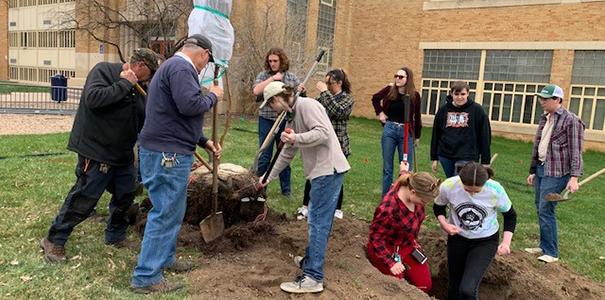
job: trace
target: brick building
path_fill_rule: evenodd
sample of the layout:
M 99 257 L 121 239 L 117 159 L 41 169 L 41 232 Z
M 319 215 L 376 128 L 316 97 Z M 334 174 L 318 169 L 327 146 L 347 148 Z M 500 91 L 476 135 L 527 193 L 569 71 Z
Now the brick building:
M 236 31 L 236 45 L 231 70 L 243 70 L 254 66 L 247 74 L 240 73 L 235 76 L 248 77 L 261 68 L 250 57 L 257 59 L 270 46 L 278 45 L 287 49 L 295 71 L 301 76 L 319 47 L 329 51 L 322 63 L 323 72 L 332 67 L 344 68 L 350 75 L 356 102 L 354 115 L 374 118 L 370 96 L 392 80 L 392 75 L 397 68 L 407 64 L 415 72 L 416 86 L 422 90 L 424 122 L 431 125 L 432 116 L 443 101 L 452 80 L 464 80 L 470 82 L 473 98 L 483 106 L 492 121 L 493 130 L 499 134 L 528 139 L 533 136 L 541 109 L 533 93 L 549 82 L 559 84 L 567 93 L 564 105 L 581 117 L 587 125 L 587 147 L 605 150 L 605 17 L 605 0 L 376 0 L 372 1 L 350 0 L 249 0 L 234 1 L 231 19 Z M 75 78 L 70 84 L 81 83 L 89 69 L 97 62 L 103 60 L 116 61 L 117 57 L 107 46 L 92 40 L 83 33 L 69 33 L 69 28 L 51 30 L 45 22 L 44 6 L 77 5 L 80 1 L 56 0 L 11 0 L 0 6 L 0 16 L 8 15 L 8 28 L 0 26 L 0 37 L 9 36 L 8 48 L 0 47 L 8 61 L 0 60 L 0 78 L 36 82 L 27 74 L 38 74 L 37 81 L 43 81 L 47 75 L 44 70 L 66 71 Z M 58 39 L 68 38 L 54 47 L 29 46 L 29 31 L 49 31 L 56 30 Z M 235 88 L 239 101 L 235 105 L 241 109 L 247 101 L 248 81 L 238 79 L 233 82 L 244 82 Z M 113 33 L 117 40 L 126 33 Z

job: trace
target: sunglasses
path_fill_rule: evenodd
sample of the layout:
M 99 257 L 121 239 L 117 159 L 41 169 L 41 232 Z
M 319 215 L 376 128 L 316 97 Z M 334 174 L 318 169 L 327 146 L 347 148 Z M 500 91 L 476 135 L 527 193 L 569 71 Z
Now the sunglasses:
M 404 75 L 396 75 L 398 74 L 394 75 L 394 78 L 402 80 L 403 79 L 408 77 Z

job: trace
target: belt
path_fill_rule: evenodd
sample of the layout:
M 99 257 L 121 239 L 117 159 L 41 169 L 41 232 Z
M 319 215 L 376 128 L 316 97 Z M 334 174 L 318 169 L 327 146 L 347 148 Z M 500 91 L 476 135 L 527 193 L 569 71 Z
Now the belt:
M 538 165 L 543 165 L 546 163 L 543 161 L 538 160 Z
M 392 121 L 386 121 L 388 122 L 400 127 L 406 126 L 405 125 L 404 123 L 400 123 Z

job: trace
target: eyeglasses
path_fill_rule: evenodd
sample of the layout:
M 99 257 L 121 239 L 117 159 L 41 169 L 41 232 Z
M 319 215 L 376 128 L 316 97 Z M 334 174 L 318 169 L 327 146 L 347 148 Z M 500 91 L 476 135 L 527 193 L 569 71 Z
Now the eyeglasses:
M 407 76 L 403 75 L 396 75 L 398 74 L 394 75 L 394 78 L 401 80 L 405 78 L 407 78 Z
M 279 63 L 279 60 L 274 60 L 268 59 L 268 61 L 269 63 L 274 62 Z

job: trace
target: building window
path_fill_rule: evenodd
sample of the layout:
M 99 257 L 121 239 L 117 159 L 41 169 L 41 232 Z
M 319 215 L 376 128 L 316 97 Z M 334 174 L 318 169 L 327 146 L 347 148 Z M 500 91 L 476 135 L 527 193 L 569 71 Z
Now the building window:
M 9 35 L 9 47 L 18 47 L 21 45 L 19 44 L 20 38 L 20 34 L 17 32 L 10 32 Z
M 550 78 L 553 51 L 535 51 L 495 50 L 488 50 L 487 53 L 485 69 L 485 81 L 502 81 L 525 82 L 548 82 Z
M 574 54 L 574 59 L 572 75 L 572 81 L 570 97 L 568 104 L 568 109 L 578 115 L 584 122 L 589 130 L 604 130 L 605 120 L 605 50 L 583 51 L 577 50 Z
M 307 20 L 308 0 L 288 0 L 287 3 L 286 26 L 286 37 L 287 43 L 286 47 L 291 61 L 292 61 L 291 65 L 304 65 L 304 57 L 307 32 Z
M 462 80 L 477 80 L 479 75 L 479 70 L 481 55 L 481 50 L 427 50 L 424 52 L 423 77 L 434 78 L 448 78 Z
M 319 48 L 328 49 L 327 53 L 328 52 L 332 53 L 333 48 L 335 29 L 336 7 L 336 1 L 334 0 L 328 1 L 324 0 L 320 0 L 317 33 L 317 43 Z M 327 72 L 330 67 L 332 63 L 332 55 L 324 55 L 320 64 L 324 67 L 323 69 Z
M 435 114 L 438 109 L 445 101 L 452 81 L 461 80 L 468 82 L 470 87 L 470 97 L 483 106 L 491 121 L 525 124 L 537 124 L 540 116 L 543 112 L 534 94 L 550 81 L 550 72 L 552 64 L 552 51 L 480 50 L 425 50 L 424 55 L 422 97 L 422 112 L 426 114 Z

